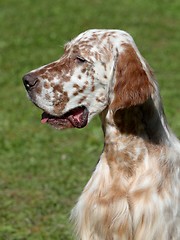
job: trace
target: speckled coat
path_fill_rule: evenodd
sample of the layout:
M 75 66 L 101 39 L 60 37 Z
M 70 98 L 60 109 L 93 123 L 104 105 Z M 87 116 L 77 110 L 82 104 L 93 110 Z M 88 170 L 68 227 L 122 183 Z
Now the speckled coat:
M 57 129 L 61 129 L 74 127 L 78 128 L 85 127 L 94 116 L 99 114 L 102 121 L 102 126 L 104 133 L 104 148 L 96 167 L 89 181 L 85 187 L 71 215 L 78 239 L 86 240 L 180 240 L 180 220 L 179 191 L 180 144 L 168 127 L 164 114 L 158 87 L 152 71 L 138 50 L 132 38 L 128 33 L 118 30 L 88 30 L 66 44 L 64 54 L 59 60 L 32 71 L 24 76 L 23 80 L 30 98 L 37 106 L 43 110 L 42 123 L 48 123 Z

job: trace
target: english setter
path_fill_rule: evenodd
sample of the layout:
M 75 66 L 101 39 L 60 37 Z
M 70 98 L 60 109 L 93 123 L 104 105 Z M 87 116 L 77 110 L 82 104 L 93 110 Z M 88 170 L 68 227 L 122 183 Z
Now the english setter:
M 180 209 L 179 205 L 180 191 L 179 169 L 180 165 L 180 144 L 169 128 L 166 121 L 157 84 L 152 71 L 138 50 L 132 38 L 127 32 L 118 30 L 89 30 L 81 34 L 65 45 L 64 55 L 58 60 L 27 73 L 23 78 L 24 85 L 32 102 L 44 111 L 42 115 L 41 123 L 47 123 L 58 129 L 85 127 L 95 115 L 99 114 L 101 119 L 104 133 L 104 148 L 95 170 L 80 197 L 71 215 L 74 222 L 78 239 L 86 240 L 180 240 Z

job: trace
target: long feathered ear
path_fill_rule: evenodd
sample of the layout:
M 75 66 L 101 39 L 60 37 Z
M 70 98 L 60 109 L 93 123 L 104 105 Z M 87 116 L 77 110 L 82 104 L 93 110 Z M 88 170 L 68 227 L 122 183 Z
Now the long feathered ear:
M 122 109 L 137 105 L 142 104 L 150 97 L 154 90 L 153 84 L 151 80 L 152 76 L 152 72 L 145 62 L 142 57 L 141 62 L 138 55 L 133 47 L 129 44 L 122 44 L 123 52 L 119 54 L 116 65 L 115 72 L 114 97 L 110 106 L 113 111 L 117 111 L 118 109 Z

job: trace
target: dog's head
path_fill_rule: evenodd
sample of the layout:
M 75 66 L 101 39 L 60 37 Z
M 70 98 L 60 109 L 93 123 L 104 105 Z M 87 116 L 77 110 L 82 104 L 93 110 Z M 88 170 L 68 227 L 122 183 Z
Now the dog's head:
M 49 64 L 34 70 L 28 73 L 23 77 L 23 81 L 29 96 L 33 103 L 44 111 L 41 122 L 48 123 L 53 126 L 60 129 L 73 127 L 80 128 L 84 127 L 91 119 L 95 115 L 100 113 L 107 107 L 115 112 L 120 108 L 127 108 L 134 105 L 141 104 L 149 98 L 153 89 L 151 81 L 151 73 L 148 69 L 144 61 L 140 55 L 130 35 L 123 31 L 115 30 L 90 30 L 81 34 L 66 45 L 63 56 L 58 60 Z

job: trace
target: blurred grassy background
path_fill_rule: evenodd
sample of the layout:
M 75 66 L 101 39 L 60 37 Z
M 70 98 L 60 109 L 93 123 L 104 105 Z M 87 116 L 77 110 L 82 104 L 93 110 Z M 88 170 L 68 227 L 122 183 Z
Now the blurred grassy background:
M 73 240 L 71 227 L 68 219 L 70 211 L 92 172 L 100 154 L 103 146 L 101 130 L 98 118 L 94 119 L 89 126 L 81 130 L 68 130 L 61 132 L 40 124 L 41 111 L 34 107 L 27 99 L 21 79 L 26 72 L 57 59 L 62 53 L 64 43 L 83 31 L 90 28 L 114 28 L 126 30 L 133 36 L 142 54 L 154 69 L 159 82 L 168 120 L 174 132 L 180 137 L 179 105 L 180 73 L 179 69 L 180 61 L 180 4 L 179 0 L 163 0 L 159 1 L 137 0 L 81 0 L 77 1 L 71 0 L 62 1 L 32 0 L 0 0 L 0 104 L 1 108 L 0 121 L 0 240 L 57 240 Z

